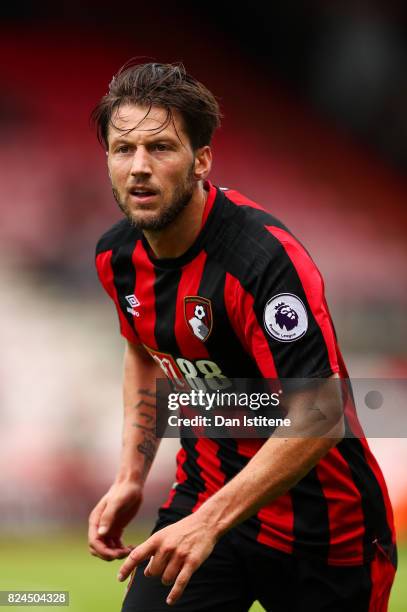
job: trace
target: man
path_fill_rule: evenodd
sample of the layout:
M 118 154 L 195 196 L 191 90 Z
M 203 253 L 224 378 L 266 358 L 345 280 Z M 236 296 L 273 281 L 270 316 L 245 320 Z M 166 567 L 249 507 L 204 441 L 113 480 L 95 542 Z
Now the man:
M 149 63 L 128 66 L 117 74 L 93 114 L 100 140 L 105 146 L 114 196 L 125 217 L 105 234 L 97 244 L 96 265 L 103 286 L 116 305 L 122 333 L 126 340 L 124 363 L 124 423 L 122 456 L 116 480 L 89 516 L 89 541 L 91 553 L 107 560 L 126 558 L 118 577 L 122 581 L 134 570 L 122 611 L 155 612 L 172 605 L 176 610 L 239 612 L 248 609 L 255 599 L 272 611 L 339 610 L 355 611 L 386 610 L 396 561 L 392 513 L 383 477 L 364 439 L 357 437 L 357 423 L 348 405 L 342 418 L 340 397 L 322 400 L 337 415 L 327 435 L 316 436 L 311 425 L 307 435 L 246 439 L 182 438 L 177 460 L 176 483 L 161 507 L 152 537 L 132 550 L 121 542 L 124 528 L 136 514 L 142 499 L 143 486 L 157 449 L 155 381 L 163 372 L 174 381 L 183 377 L 192 388 L 213 388 L 228 384 L 229 378 L 347 378 L 324 296 L 323 280 L 307 252 L 285 227 L 260 206 L 232 189 L 217 188 L 208 181 L 212 161 L 211 138 L 221 119 L 215 97 L 179 65 Z M 302 391 L 292 394 L 288 407 L 294 412 L 310 398 Z

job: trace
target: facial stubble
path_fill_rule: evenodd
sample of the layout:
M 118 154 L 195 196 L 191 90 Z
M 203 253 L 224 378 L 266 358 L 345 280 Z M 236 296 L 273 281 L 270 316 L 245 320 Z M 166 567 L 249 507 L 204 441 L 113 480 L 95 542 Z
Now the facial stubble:
M 141 230 L 154 231 L 158 231 L 162 230 L 172 223 L 187 206 L 190 202 L 193 194 L 194 184 L 194 169 L 195 165 L 193 161 L 182 183 L 176 186 L 173 197 L 172 202 L 163 207 L 157 216 L 149 219 L 137 219 L 133 214 L 125 202 L 121 201 L 118 191 L 112 183 L 112 189 L 113 195 L 120 209 L 133 226 Z

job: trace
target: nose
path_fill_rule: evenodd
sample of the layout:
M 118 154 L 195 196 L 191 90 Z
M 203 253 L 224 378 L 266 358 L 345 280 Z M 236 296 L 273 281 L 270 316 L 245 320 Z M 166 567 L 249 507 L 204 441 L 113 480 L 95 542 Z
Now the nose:
M 150 157 L 146 148 L 142 146 L 138 146 L 134 153 L 132 162 L 131 173 L 133 176 L 142 175 L 151 175 L 152 171 L 151 166 L 151 162 Z

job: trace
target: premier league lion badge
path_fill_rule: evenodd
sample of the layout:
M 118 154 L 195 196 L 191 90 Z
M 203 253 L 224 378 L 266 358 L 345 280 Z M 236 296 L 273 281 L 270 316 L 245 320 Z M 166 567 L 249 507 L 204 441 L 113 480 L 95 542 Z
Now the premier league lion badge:
M 190 329 L 195 336 L 202 341 L 205 342 L 209 336 L 212 330 L 213 319 L 212 316 L 212 309 L 210 300 L 200 297 L 188 297 L 190 296 L 184 298 L 184 309 L 185 319 Z
M 301 299 L 293 294 L 285 293 L 275 296 L 267 302 L 264 312 L 264 324 L 267 331 L 273 338 L 282 342 L 288 342 L 300 339 L 306 333 L 308 326 L 308 318 L 306 309 Z

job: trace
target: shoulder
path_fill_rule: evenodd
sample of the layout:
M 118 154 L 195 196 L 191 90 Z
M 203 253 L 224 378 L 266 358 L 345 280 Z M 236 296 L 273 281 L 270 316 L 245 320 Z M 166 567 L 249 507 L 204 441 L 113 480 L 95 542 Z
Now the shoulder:
M 232 189 L 222 190 L 225 200 L 224 207 L 225 223 L 226 227 L 230 227 L 230 233 L 234 234 L 240 245 L 240 249 L 254 249 L 254 253 L 259 256 L 263 250 L 269 252 L 272 244 L 274 242 L 272 230 L 277 229 L 288 236 L 294 237 L 292 233 L 284 223 L 276 217 L 263 205 Z
M 220 187 L 219 190 L 223 195 L 227 201 L 230 210 L 234 210 L 236 214 L 239 214 L 248 221 L 255 225 L 273 224 L 287 229 L 281 221 L 270 212 L 272 204 L 268 205 L 254 200 L 234 189 Z
M 223 217 L 221 227 L 217 241 L 217 245 L 213 245 L 214 256 L 224 260 L 229 272 L 243 281 L 249 281 L 271 273 L 274 277 L 284 267 L 291 265 L 293 256 L 297 261 L 303 260 L 313 266 L 311 258 L 307 250 L 300 241 L 283 222 L 266 209 L 266 207 L 235 190 L 221 188 L 221 192 L 224 198 L 223 207 Z
M 139 236 L 140 232 L 130 224 L 130 222 L 125 218 L 117 222 L 102 235 L 97 242 L 96 247 L 96 256 L 104 252 L 114 250 L 130 242 L 134 242 Z

